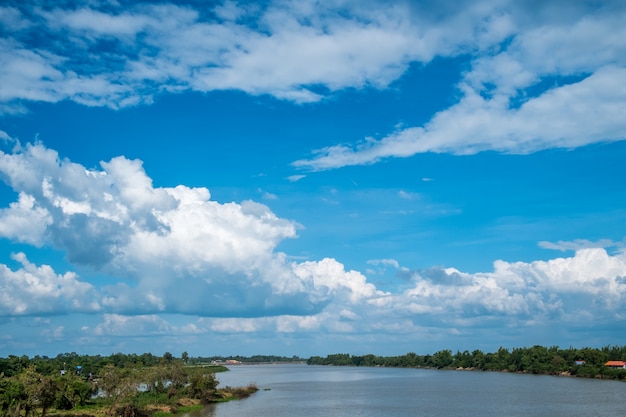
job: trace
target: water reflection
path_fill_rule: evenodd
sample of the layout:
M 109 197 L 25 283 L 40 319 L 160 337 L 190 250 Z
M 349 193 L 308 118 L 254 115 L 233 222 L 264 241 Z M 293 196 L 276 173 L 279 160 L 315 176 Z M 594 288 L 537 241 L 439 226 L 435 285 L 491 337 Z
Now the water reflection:
M 623 382 L 573 378 L 510 374 L 491 372 L 443 371 L 410 369 L 299 366 L 295 365 L 263 366 L 240 366 L 217 376 L 222 385 L 241 386 L 254 382 L 261 390 L 247 399 L 210 405 L 200 411 L 184 414 L 179 417 L 291 417 L 295 416 L 316 417 L 414 417 L 418 416 L 439 417 L 457 416 L 474 417 L 501 417 L 542 416 L 551 417 L 600 416 L 605 417 L 626 416 L 626 403 L 624 397 L 626 386 Z

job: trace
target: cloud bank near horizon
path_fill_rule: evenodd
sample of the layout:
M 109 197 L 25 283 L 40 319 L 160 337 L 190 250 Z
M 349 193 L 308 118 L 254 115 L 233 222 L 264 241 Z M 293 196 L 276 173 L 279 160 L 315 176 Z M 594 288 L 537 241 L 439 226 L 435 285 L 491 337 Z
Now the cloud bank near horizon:
M 625 322 L 623 307 L 626 302 L 626 250 L 615 242 L 603 243 L 618 247 L 613 255 L 602 247 L 603 242 L 541 242 L 546 248 L 576 250 L 573 256 L 527 263 L 496 260 L 492 272 L 466 273 L 450 267 L 413 271 L 390 258 L 370 263 L 394 268 L 405 278 L 405 288 L 395 292 L 382 292 L 361 272 L 346 269 L 340 261 L 330 258 L 297 262 L 275 249 L 281 240 L 296 238 L 294 222 L 276 217 L 266 206 L 255 202 L 221 203 L 211 200 L 208 188 L 154 187 L 141 162 L 120 157 L 101 163 L 100 169 L 90 169 L 60 157 L 57 152 L 38 143 L 16 146 L 12 151 L 0 153 L 0 171 L 3 181 L 14 190 L 18 198 L 0 211 L 0 237 L 35 247 L 52 247 L 63 252 L 77 271 L 56 272 L 48 265 L 33 265 L 22 252 L 14 255 L 18 268 L 0 265 L 1 317 L 5 319 L 42 315 L 53 316 L 75 313 L 103 316 L 103 322 L 80 330 L 93 338 L 99 334 L 123 335 L 131 328 L 149 334 L 254 333 L 268 330 L 288 334 L 319 332 L 360 335 L 372 332 L 420 334 L 424 329 L 441 327 L 461 332 L 494 324 L 535 329 L 555 320 L 565 324 L 606 325 Z M 183 325 L 173 325 L 160 315 L 182 315 L 190 317 Z M 90 279 L 95 272 L 109 275 L 111 282 L 103 285 Z

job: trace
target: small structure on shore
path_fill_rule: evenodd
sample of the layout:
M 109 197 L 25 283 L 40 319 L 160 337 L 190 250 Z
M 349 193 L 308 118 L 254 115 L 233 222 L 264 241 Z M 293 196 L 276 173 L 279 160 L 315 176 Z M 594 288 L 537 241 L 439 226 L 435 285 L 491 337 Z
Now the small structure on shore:
M 626 361 L 609 361 L 605 363 L 606 368 L 607 367 L 614 368 L 621 368 L 626 369 Z

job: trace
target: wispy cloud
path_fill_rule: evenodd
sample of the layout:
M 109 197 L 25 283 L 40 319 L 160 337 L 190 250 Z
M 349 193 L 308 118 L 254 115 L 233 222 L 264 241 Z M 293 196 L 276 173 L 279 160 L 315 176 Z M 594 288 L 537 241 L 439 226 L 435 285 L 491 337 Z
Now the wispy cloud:
M 500 15 L 507 23 L 506 36 L 492 39 L 491 47 L 486 50 L 480 47 L 477 39 L 471 39 L 475 56 L 470 68 L 458 85 L 460 101 L 435 115 L 423 126 L 401 128 L 380 139 L 369 138 L 351 145 L 333 145 L 315 151 L 313 157 L 294 162 L 295 167 L 312 170 L 326 170 L 345 166 L 370 164 L 391 157 L 408 157 L 418 153 L 433 152 L 463 155 L 489 150 L 511 153 L 528 153 L 550 148 L 573 148 L 593 143 L 626 140 L 626 124 L 620 115 L 626 110 L 626 89 L 621 81 L 626 75 L 625 30 L 621 22 L 626 14 L 626 9 L 613 3 L 609 7 L 598 9 L 593 15 L 572 6 L 564 21 L 551 14 L 529 23 L 524 12 L 514 16 L 511 9 L 503 9 Z M 442 31 L 452 28 L 444 23 Z
M 419 194 L 411 192 L 403 191 L 405 190 L 401 190 L 398 192 L 398 196 L 402 199 L 409 200 L 419 199 Z
M 550 249 L 562 251 L 576 251 L 581 249 L 594 248 L 611 248 L 615 247 L 620 248 L 624 248 L 624 242 L 617 242 L 607 239 L 603 239 L 596 241 L 592 241 L 584 239 L 578 239 L 573 241 L 562 241 L 554 242 L 542 241 L 538 243 L 538 246 L 545 249 Z
M 305 175 L 298 174 L 296 175 L 292 175 L 286 178 L 291 182 L 295 182 L 299 181 L 307 176 Z
M 4 105 L 17 107 L 24 101 L 56 102 L 67 98 L 86 105 L 117 108 L 151 102 L 155 94 L 188 90 L 204 91 L 237 89 L 255 95 L 268 94 L 277 98 L 299 103 L 319 101 L 329 92 L 350 87 L 384 87 L 403 73 L 411 59 L 422 56 L 428 59 L 433 56 L 428 43 L 414 41 L 420 35 L 411 24 L 406 5 L 372 9 L 358 3 L 344 5 L 286 1 L 251 7 L 230 2 L 215 6 L 212 13 L 200 13 L 191 7 L 168 4 L 138 4 L 130 9 L 110 4 L 100 7 L 96 4 L 72 9 L 61 8 L 43 9 L 27 4 L 1 9 L 0 17 L 6 33 L 0 45 L 0 59 L 2 63 L 0 100 Z

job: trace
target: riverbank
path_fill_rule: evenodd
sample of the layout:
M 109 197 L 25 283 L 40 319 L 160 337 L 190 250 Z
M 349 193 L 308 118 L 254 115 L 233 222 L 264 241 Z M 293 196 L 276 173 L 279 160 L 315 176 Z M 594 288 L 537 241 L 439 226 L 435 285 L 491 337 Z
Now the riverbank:
M 525 375 L 530 374 L 534 375 L 555 376 L 561 377 L 580 378 L 596 379 L 611 380 L 617 380 L 626 382 L 626 378 L 620 378 L 613 375 L 606 375 L 598 374 L 590 376 L 585 375 L 585 376 L 574 374 L 568 371 L 554 372 L 534 372 L 522 371 L 498 370 L 494 370 L 486 371 L 482 369 L 477 369 L 472 367 L 466 368 L 461 367 L 453 368 L 437 368 L 419 367 L 422 369 L 439 369 L 461 371 L 491 372 L 497 372 L 519 374 L 523 374 Z M 624 372 L 624 376 L 626 376 L 626 372 Z
M 109 417 L 113 416 L 130 417 L 170 417 L 177 414 L 199 410 L 203 409 L 207 404 L 215 403 L 219 403 L 248 398 L 259 390 L 256 385 L 250 384 L 244 387 L 226 387 L 216 390 L 210 398 L 200 399 L 196 398 L 184 397 L 178 398 L 174 401 L 166 397 L 162 397 L 162 402 L 157 401 L 146 404 L 140 397 L 134 401 L 113 407 L 103 402 L 94 402 L 69 410 L 51 410 L 45 415 L 48 417 Z
M 81 357 L 70 355 L 72 362 L 46 358 L 23 359 L 16 363 L 13 356 L 0 367 L 0 408 L 3 416 L 20 417 L 166 417 L 189 408 L 202 408 L 203 405 L 246 398 L 259 390 L 252 384 L 242 387 L 218 387 L 219 383 L 215 376 L 216 372 L 228 371 L 227 367 L 204 364 L 188 366 L 184 360 L 165 354 L 161 359 L 147 354 L 142 356 L 117 354 L 109 357 Z
M 550 347 L 537 346 L 509 349 L 501 347 L 495 352 L 484 353 L 479 350 L 452 353 L 447 348 L 433 354 L 421 355 L 412 352 L 405 355 L 388 357 L 378 356 L 372 354 L 364 355 L 332 354 L 325 357 L 313 356 L 306 362 L 310 365 L 357 366 L 437 369 L 460 369 L 533 374 L 540 375 L 557 375 L 589 378 L 626 380 L 626 369 L 606 366 L 609 361 L 626 360 L 626 346 L 609 346 L 601 348 L 563 349 L 554 346 Z

